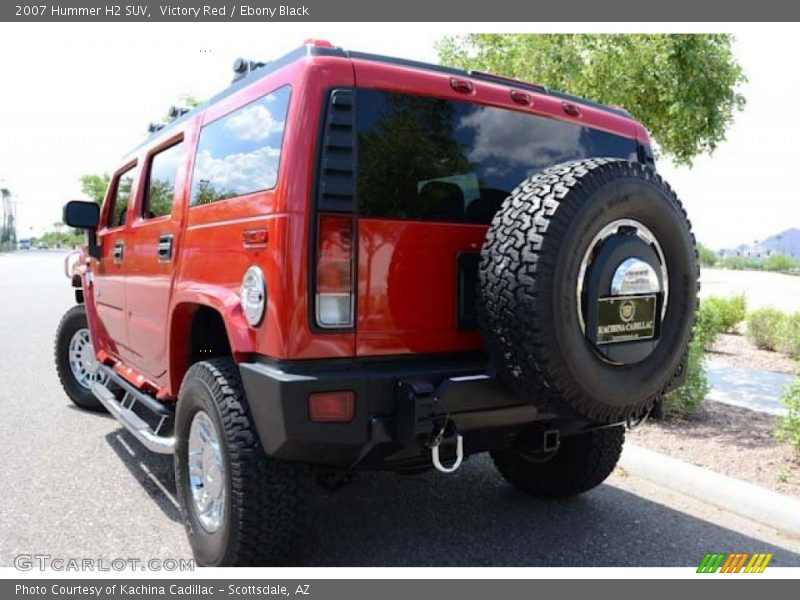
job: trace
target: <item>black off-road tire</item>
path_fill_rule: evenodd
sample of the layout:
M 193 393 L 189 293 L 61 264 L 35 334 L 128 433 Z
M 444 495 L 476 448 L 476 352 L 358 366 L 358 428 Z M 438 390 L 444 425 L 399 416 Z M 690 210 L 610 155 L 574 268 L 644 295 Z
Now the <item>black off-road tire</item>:
M 672 189 L 654 170 L 642 164 L 621 160 L 597 158 L 567 163 L 543 171 L 518 185 L 495 216 L 481 251 L 479 317 L 487 347 L 501 379 L 516 393 L 546 411 L 603 423 L 615 423 L 646 414 L 678 374 L 692 333 L 696 315 L 699 272 L 694 237 L 684 209 Z M 648 357 L 635 364 L 618 365 L 603 360 L 582 332 L 578 314 L 577 282 L 582 259 L 598 232 L 607 224 L 620 219 L 635 219 L 648 228 L 662 246 L 669 275 L 668 301 L 657 346 Z
M 601 484 L 612 473 L 619 459 L 624 442 L 624 426 L 614 426 L 566 438 L 552 455 L 532 456 L 516 447 L 505 448 L 491 453 L 495 465 L 506 480 L 519 489 L 534 496 L 548 498 L 566 498 L 586 492 Z
M 54 348 L 54 355 L 56 368 L 59 379 L 64 390 L 72 402 L 77 406 L 85 410 L 96 412 L 104 412 L 105 408 L 89 389 L 83 387 L 75 377 L 70 366 L 69 357 L 69 349 L 70 343 L 75 333 L 82 329 L 88 330 L 88 325 L 85 308 L 83 304 L 72 306 L 65 314 L 58 325 Z
M 185 375 L 179 394 L 175 428 L 176 438 L 175 471 L 176 483 L 187 533 L 196 560 L 202 566 L 280 566 L 290 563 L 302 526 L 301 519 L 304 514 L 303 473 L 298 465 L 271 458 L 264 453 L 254 426 L 237 367 L 229 357 L 195 363 Z M 210 417 L 221 445 L 225 468 L 225 509 L 220 527 L 212 533 L 205 530 L 196 515 L 188 479 L 187 451 L 190 426 L 193 416 L 201 409 Z

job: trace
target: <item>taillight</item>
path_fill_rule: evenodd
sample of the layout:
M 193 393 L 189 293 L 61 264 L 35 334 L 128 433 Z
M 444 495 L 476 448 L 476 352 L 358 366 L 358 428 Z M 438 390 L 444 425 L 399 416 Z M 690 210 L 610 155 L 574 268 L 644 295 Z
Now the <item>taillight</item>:
M 316 285 L 316 318 L 318 326 L 325 328 L 349 328 L 353 326 L 354 293 L 353 288 L 353 220 L 352 216 L 328 215 L 321 215 L 318 222 L 317 241 Z

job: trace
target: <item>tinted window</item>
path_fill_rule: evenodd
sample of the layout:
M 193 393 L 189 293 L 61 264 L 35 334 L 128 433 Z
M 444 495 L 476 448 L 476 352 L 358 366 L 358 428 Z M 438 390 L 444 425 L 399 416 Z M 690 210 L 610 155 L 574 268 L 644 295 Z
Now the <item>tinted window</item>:
M 191 204 L 204 204 L 271 188 L 276 184 L 283 135 L 290 94 L 290 87 L 284 87 L 248 104 L 203 128 L 199 140 L 194 167 Z
M 358 143 L 358 191 L 361 214 L 371 216 L 488 223 L 505 197 L 523 180 L 545 168 L 566 161 L 592 156 L 615 157 L 635 160 L 636 145 L 634 140 L 565 122 L 509 110 L 472 104 L 369 90 L 358 90 L 356 108 Z
M 148 177 L 148 187 L 142 210 L 142 215 L 145 219 L 171 215 L 175 192 L 175 182 L 179 166 L 184 156 L 184 144 L 181 142 L 160 152 L 152 157 L 150 164 L 150 169 Z
M 117 227 L 125 224 L 127 210 L 130 202 L 135 173 L 135 167 L 132 167 L 118 177 L 114 194 L 111 201 L 112 205 L 109 212 L 107 227 Z

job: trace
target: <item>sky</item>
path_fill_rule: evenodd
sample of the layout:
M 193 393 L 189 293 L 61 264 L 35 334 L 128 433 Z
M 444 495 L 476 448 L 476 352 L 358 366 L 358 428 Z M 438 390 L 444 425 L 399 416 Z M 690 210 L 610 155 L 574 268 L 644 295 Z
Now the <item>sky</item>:
M 326 39 L 345 48 L 432 62 L 437 60 L 434 43 L 440 36 L 468 31 L 595 31 L 601 24 L 507 24 L 429 24 L 187 23 L 109 24 L 1 23 L 0 36 L 0 186 L 10 189 L 17 204 L 19 238 L 42 234 L 60 220 L 61 208 L 67 200 L 81 198 L 79 178 L 82 174 L 114 170 L 122 156 L 145 137 L 147 123 L 159 120 L 183 92 L 205 99 L 228 85 L 232 74 L 231 65 L 238 56 L 268 61 L 300 45 L 308 37 Z M 677 168 L 664 158 L 657 166 L 685 203 L 698 240 L 715 249 L 753 242 L 792 227 L 800 227 L 800 198 L 792 177 L 800 165 L 800 109 L 800 71 L 790 64 L 800 53 L 800 32 L 783 25 L 701 26 L 714 31 L 732 31 L 736 36 L 735 53 L 750 80 L 741 90 L 749 102 L 714 155 L 699 157 L 692 168 Z M 675 31 L 671 25 L 616 25 L 634 31 Z M 693 26 L 678 25 L 684 31 Z

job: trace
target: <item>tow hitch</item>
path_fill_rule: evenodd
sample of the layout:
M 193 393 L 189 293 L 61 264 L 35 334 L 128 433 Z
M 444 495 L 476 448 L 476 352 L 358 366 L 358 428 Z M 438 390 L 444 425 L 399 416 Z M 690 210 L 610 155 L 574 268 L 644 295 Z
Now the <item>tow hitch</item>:
M 487 372 L 447 378 L 435 385 L 428 380 L 410 379 L 398 382 L 396 416 L 391 434 L 394 440 L 405 447 L 421 446 L 430 450 L 432 465 L 441 473 L 452 473 L 460 467 L 464 459 L 465 445 L 463 437 L 476 429 L 491 427 L 512 427 L 532 422 L 543 415 L 530 403 L 520 400 L 517 396 Z M 456 450 L 454 457 L 450 449 Z
M 434 466 L 439 472 L 446 473 L 453 473 L 459 468 L 463 461 L 463 438 L 458 432 L 454 424 L 449 418 L 445 418 L 444 423 L 429 445 L 431 450 L 432 462 Z M 455 438 L 456 452 L 456 457 L 454 462 L 448 466 L 443 465 L 440 459 L 440 449 L 442 442 L 446 439 L 452 439 Z

